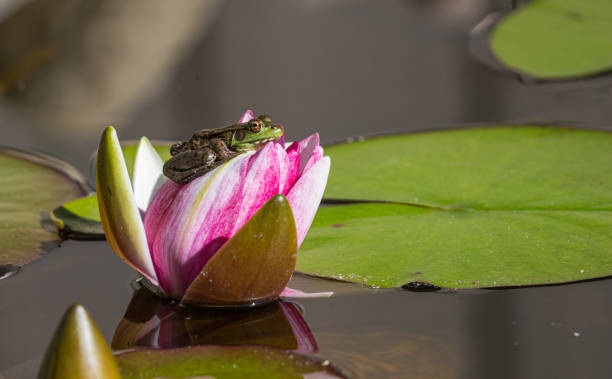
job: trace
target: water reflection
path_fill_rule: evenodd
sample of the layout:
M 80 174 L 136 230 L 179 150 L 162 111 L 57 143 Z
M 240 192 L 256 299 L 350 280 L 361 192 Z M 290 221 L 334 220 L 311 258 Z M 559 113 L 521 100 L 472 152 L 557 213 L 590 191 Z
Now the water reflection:
M 161 299 L 143 287 L 136 290 L 124 316 L 119 323 L 115 331 L 112 342 L 113 349 L 120 350 L 138 347 L 173 348 L 198 345 L 242 345 L 265 346 L 307 353 L 313 353 L 318 350 L 316 342 L 297 305 L 293 303 L 278 301 L 255 308 L 241 309 L 212 309 L 185 307 L 167 300 Z

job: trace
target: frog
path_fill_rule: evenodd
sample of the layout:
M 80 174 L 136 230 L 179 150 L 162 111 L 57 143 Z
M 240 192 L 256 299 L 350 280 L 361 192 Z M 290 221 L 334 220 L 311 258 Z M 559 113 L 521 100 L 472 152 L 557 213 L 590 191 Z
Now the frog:
M 279 140 L 283 137 L 284 133 L 282 126 L 273 122 L 269 115 L 261 115 L 248 121 L 221 128 L 199 130 L 195 132 L 189 140 L 173 144 L 170 148 L 171 158 L 164 163 L 163 172 L 166 177 L 179 184 L 185 184 L 203 175 L 242 153 L 260 150 L 266 143 Z

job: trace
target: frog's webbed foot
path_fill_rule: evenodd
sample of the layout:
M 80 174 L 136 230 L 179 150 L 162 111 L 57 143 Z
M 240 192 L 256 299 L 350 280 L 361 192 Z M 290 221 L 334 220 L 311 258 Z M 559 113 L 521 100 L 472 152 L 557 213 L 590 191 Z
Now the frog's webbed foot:
M 179 153 L 166 162 L 163 167 L 163 172 L 165 176 L 180 184 L 184 184 L 204 174 L 219 165 L 216 162 L 217 156 L 213 150 L 208 148 L 198 150 L 190 150 Z

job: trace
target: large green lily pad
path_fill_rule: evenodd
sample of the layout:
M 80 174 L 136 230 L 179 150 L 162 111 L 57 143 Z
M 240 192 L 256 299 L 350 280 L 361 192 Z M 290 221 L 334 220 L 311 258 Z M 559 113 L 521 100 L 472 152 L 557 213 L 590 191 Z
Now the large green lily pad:
M 533 0 L 500 22 L 493 31 L 491 38 L 491 45 L 494 53 L 506 66 L 541 79 L 564 79 L 580 77 L 612 71 L 612 44 L 609 39 L 612 34 L 612 3 L 608 0 Z
M 0 148 L 0 226 L 0 266 L 19 267 L 36 258 L 42 253 L 56 246 L 59 241 L 58 235 L 48 217 L 48 212 L 61 204 L 84 194 L 85 190 L 84 180 L 78 172 L 66 163 L 46 155 L 37 153 L 30 153 L 8 148 Z
M 123 379 L 138 378 L 179 378 L 192 377 L 215 378 L 282 378 L 293 377 L 297 378 L 310 374 L 314 377 L 319 373 L 320 377 L 333 378 L 343 378 L 344 376 L 330 365 L 328 361 L 321 361 L 291 352 L 269 348 L 259 347 L 225 347 L 210 345 L 175 349 L 155 350 L 141 350 L 119 354 L 117 358 Z
M 325 150 L 333 161 L 325 198 L 394 202 L 383 204 L 338 205 L 320 209 L 299 254 L 297 269 L 304 272 L 382 287 L 392 287 L 415 281 L 429 282 L 442 287 L 463 288 L 557 283 L 612 275 L 612 133 L 532 126 L 471 129 L 393 136 L 334 146 Z

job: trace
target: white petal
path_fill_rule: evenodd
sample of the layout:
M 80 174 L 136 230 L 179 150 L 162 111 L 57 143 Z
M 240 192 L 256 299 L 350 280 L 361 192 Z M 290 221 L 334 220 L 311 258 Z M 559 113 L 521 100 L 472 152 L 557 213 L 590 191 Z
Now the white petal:
M 148 138 L 142 137 L 139 142 L 135 156 L 132 182 L 136 203 L 140 210 L 146 211 L 152 197 L 164 181 L 163 168 L 163 162 Z

